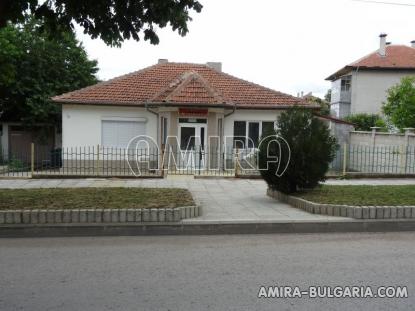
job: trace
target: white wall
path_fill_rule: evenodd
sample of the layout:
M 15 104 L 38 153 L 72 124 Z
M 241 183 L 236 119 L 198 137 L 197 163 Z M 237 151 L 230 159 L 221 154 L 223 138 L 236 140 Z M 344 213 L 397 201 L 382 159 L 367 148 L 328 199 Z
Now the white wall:
M 146 122 L 146 134 L 157 140 L 157 119 L 155 115 L 140 107 L 125 107 L 82 105 L 70 105 L 64 104 L 62 108 L 62 144 L 63 148 L 74 147 L 95 146 L 101 143 L 101 120 L 117 120 L 134 121 L 134 118 L 145 118 Z
M 382 103 L 386 100 L 387 94 L 387 90 L 392 86 L 399 83 L 402 77 L 410 75 L 415 75 L 414 72 L 398 71 L 364 71 L 362 70 L 358 71 L 354 70 L 352 76 L 351 114 L 362 113 L 369 113 L 382 114 Z

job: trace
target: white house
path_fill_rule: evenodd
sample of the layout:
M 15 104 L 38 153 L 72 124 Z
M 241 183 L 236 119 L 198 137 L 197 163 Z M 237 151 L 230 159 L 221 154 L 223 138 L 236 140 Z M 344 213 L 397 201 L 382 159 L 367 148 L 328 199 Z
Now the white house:
M 199 146 L 213 148 L 248 148 L 256 147 L 263 132 L 273 127 L 280 112 L 295 105 L 318 110 L 318 106 L 309 103 L 303 99 L 282 93 L 235 77 L 221 71 L 221 63 L 194 64 L 169 62 L 165 60 L 160 60 L 157 64 L 129 74 L 79 90 L 54 97 L 53 101 L 62 105 L 62 147 L 68 148 L 99 145 L 104 147 L 125 148 L 134 137 L 145 135 L 151 137 L 152 144 L 160 146 L 177 144 L 178 149 L 193 149 Z
M 332 114 L 340 119 L 351 114 L 363 113 L 378 114 L 382 113 L 382 104 L 386 99 L 387 95 L 387 91 L 390 87 L 399 83 L 402 77 L 415 75 L 415 41 L 411 41 L 411 46 L 399 45 L 392 45 L 386 42 L 386 34 L 381 34 L 379 49 L 372 53 L 342 68 L 325 79 L 332 82 L 331 106 Z

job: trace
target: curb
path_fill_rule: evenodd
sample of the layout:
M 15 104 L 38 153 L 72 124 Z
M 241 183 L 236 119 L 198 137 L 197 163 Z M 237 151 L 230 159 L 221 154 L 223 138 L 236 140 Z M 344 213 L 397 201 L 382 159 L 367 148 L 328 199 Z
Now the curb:
M 357 219 L 415 219 L 415 206 L 359 206 L 341 205 L 317 203 L 313 202 L 297 197 L 285 194 L 276 190 L 267 188 L 267 195 L 280 201 L 286 203 L 310 213 L 324 215 L 346 217 Z
M 27 225 L 0 225 L 0 238 L 15 237 L 59 237 L 82 236 L 132 236 L 155 235 L 203 235 L 236 234 L 261 234 L 284 233 L 326 233 L 367 232 L 384 232 L 415 231 L 415 220 L 386 221 L 372 220 L 351 220 L 347 221 L 294 222 L 248 223 L 223 223 L 219 222 L 215 223 L 196 224 L 174 223 L 147 223 L 135 224 L 131 223 L 117 224 L 83 224 Z
M 202 212 L 200 206 L 185 206 L 187 207 L 167 208 L 129 209 L 77 209 L 55 210 L 38 209 L 30 210 L 10 210 L 0 211 L 0 225 L 18 225 L 23 224 L 27 225 L 60 224 L 72 224 L 85 223 L 89 224 L 100 223 L 131 223 L 154 222 L 166 223 L 173 222 L 178 222 L 182 220 L 200 216 Z

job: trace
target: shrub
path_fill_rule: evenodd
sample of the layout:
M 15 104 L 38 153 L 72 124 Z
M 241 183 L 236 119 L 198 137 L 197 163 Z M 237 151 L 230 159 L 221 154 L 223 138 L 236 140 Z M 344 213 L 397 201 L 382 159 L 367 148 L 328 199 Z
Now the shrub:
M 360 114 L 356 114 L 350 115 L 344 118 L 344 120 L 352 123 L 355 124 L 355 130 L 360 131 L 371 131 L 371 127 L 380 127 L 382 131 L 383 130 L 385 131 L 387 130 L 387 126 L 384 120 L 379 115 L 375 114 L 358 113 Z
M 273 132 L 266 133 L 263 138 L 259 147 L 259 166 L 262 177 L 267 183 L 270 188 L 278 190 L 285 193 L 292 193 L 302 189 L 308 189 L 316 187 L 320 181 L 324 181 L 330 163 L 334 158 L 337 147 L 335 138 L 331 136 L 328 128 L 323 122 L 313 116 L 312 112 L 306 109 L 294 108 L 281 114 L 278 120 L 278 130 Z

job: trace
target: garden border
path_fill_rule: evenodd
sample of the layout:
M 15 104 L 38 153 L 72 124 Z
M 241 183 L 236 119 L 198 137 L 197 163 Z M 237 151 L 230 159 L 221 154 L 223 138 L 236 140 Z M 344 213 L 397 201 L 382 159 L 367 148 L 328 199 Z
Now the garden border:
M 200 206 L 183 206 L 185 207 L 167 208 L 153 208 L 131 209 L 71 209 L 49 210 L 45 209 L 7 210 L 0 211 L 0 224 L 52 224 L 103 223 L 143 223 L 152 222 L 165 223 L 178 222 L 182 220 L 200 216 L 202 213 Z
M 313 202 L 297 197 L 285 194 L 276 190 L 268 188 L 267 191 L 267 195 L 274 198 L 310 213 L 323 215 L 345 217 L 360 219 L 406 219 L 415 218 L 415 206 L 358 206 L 317 203 Z

